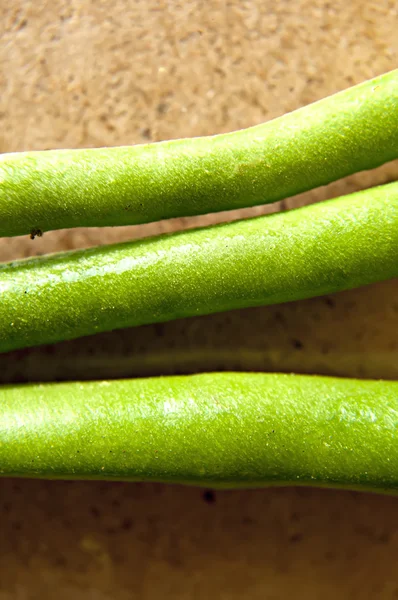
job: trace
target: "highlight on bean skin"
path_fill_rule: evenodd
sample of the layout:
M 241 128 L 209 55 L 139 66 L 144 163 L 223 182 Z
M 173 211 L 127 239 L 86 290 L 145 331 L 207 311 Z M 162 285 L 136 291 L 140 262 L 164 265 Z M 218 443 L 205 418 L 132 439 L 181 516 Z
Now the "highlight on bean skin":
M 0 387 L 0 473 L 4 476 L 80 479 L 111 479 L 163 482 L 220 487 L 257 487 L 271 485 L 304 485 L 343 488 L 389 493 L 398 493 L 398 382 L 391 382 L 277 374 L 211 373 L 202 375 L 109 381 L 17 385 Z
M 0 236 L 28 235 L 35 236 L 52 229 L 92 226 L 98 227 L 144 223 L 173 217 L 203 214 L 274 202 L 331 182 L 356 172 L 376 167 L 398 157 L 398 70 L 395 70 L 266 123 L 243 130 L 215 136 L 175 140 L 129 147 L 43 151 L 6 154 L 0 156 Z

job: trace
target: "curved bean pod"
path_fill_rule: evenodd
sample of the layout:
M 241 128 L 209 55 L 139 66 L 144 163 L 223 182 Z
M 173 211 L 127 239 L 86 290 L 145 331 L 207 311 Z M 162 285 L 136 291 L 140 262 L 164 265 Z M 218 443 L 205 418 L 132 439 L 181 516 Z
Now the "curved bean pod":
M 398 69 L 264 124 L 228 134 L 125 147 L 13 153 L 0 156 L 0 236 L 10 236 L 30 233 L 34 235 L 52 229 L 77 227 L 136 224 L 173 217 L 208 213 L 273 202 L 330 182 L 359 171 L 373 168 L 398 157 Z
M 0 351 L 74 338 L 102 331 L 245 307 L 285 302 L 334 292 L 398 276 L 398 182 L 299 209 L 231 223 L 110 246 L 51 255 L 0 265 Z
M 398 382 L 371 381 L 277 374 L 215 373 L 201 375 L 97 382 L 7 386 L 0 388 L 0 474 L 7 476 L 62 478 L 111 479 L 164 482 L 225 487 L 254 487 L 268 485 L 307 485 L 398 493 Z

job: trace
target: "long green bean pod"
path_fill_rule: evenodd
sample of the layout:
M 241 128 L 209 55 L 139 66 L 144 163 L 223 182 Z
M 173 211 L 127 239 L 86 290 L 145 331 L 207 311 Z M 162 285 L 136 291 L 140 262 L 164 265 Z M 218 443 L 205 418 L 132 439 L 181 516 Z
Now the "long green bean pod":
M 398 69 L 266 123 L 236 132 L 208 137 L 175 140 L 129 147 L 65 150 L 13 153 L 0 156 L 0 236 L 42 233 L 46 230 L 87 226 L 110 226 L 142 223 L 173 217 L 208 213 L 273 202 L 328 183 L 358 171 L 373 168 L 398 157 Z
M 398 382 L 390 382 L 275 374 L 215 373 L 202 375 L 96 382 L 8 386 L 0 387 L 0 474 L 6 476 L 136 480 L 227 487 L 252 487 L 268 485 L 307 485 L 398 493 Z
M 398 276 L 398 182 L 294 210 L 231 223 L 115 245 L 51 255 L 0 265 L 0 351 L 75 338 L 101 331 L 245 307 L 285 302 L 334 292 Z

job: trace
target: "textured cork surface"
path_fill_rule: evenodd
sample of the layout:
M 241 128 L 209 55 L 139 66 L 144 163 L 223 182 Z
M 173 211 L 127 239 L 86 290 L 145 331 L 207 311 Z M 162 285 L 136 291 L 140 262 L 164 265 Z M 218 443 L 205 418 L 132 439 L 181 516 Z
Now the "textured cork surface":
M 395 0 L 356 0 L 327 3 L 320 0 L 224 0 L 175 2 L 156 0 L 77 0 L 0 2 L 0 152 L 51 148 L 117 145 L 230 131 L 265 121 L 398 66 L 397 7 Z M 169 598 L 177 599 L 298 598 L 303 599 L 398 598 L 398 516 L 396 499 L 362 494 L 308 490 L 275 490 L 216 492 L 150 485 L 23 481 L 1 480 L 0 485 L 0 600 L 45 598 L 106 600 Z M 398 285 L 393 281 L 338 295 L 277 307 L 270 307 L 123 331 L 42 349 L 0 356 L 0 381 L 128 376 L 221 369 L 276 370 L 396 379 L 398 375 Z M 278 209 L 279 206 L 118 229 L 59 231 L 34 240 L 19 238 L 0 240 L 0 261 L 46 252 L 93 245 Z M 286 209 L 398 178 L 398 164 L 393 163 L 373 172 L 361 174 L 285 202 Z

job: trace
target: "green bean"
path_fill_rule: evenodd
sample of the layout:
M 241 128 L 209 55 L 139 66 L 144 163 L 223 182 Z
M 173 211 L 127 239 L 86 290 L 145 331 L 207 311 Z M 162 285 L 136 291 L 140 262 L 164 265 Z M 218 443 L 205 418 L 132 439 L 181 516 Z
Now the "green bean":
M 396 346 L 398 326 L 398 279 L 340 293 L 281 305 L 252 308 L 137 327 L 133 336 L 131 328 L 81 338 L 48 346 L 44 345 L 0 355 L 0 384 L 37 382 L 132 378 L 165 375 L 184 375 L 214 371 L 279 372 L 373 379 L 398 379 L 398 364 Z
M 137 224 L 171 217 L 202 214 L 273 202 L 328 183 L 358 171 L 373 168 L 398 157 L 398 69 L 269 122 L 248 129 L 227 134 L 125 147 L 13 153 L 0 156 L 0 237 L 25 234 L 39 235 L 45 230 L 74 227 Z
M 115 245 L 51 255 L 0 265 L 0 351 L 75 338 L 101 331 L 245 307 L 285 302 L 356 287 L 398 275 L 398 182 L 294 210 L 231 223 Z
M 308 485 L 398 493 L 398 382 L 390 382 L 276 374 L 213 373 L 203 375 L 95 382 L 5 386 L 0 388 L 0 473 L 5 476 L 60 478 L 112 479 L 163 482 L 225 487 L 254 487 L 266 485 Z

